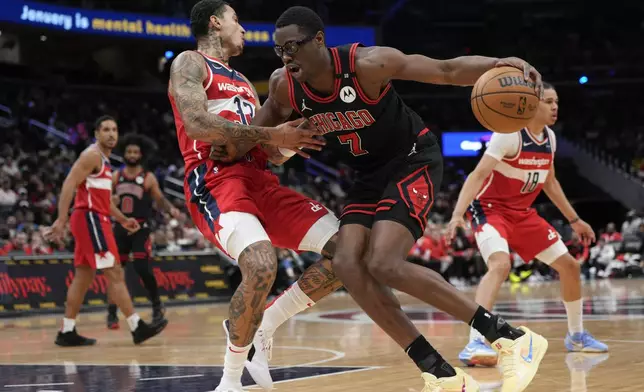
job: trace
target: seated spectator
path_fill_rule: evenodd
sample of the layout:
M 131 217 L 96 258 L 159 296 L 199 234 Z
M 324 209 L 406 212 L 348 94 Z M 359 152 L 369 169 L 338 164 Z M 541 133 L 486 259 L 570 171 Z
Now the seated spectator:
M 616 227 L 615 223 L 612 222 L 607 224 L 605 233 L 604 233 L 600 236 L 608 243 L 610 243 L 621 242 L 623 238 L 622 239 L 622 234 L 616 231 Z
M 570 254 L 582 265 L 588 261 L 589 255 L 589 247 L 583 244 L 578 234 L 573 231 L 571 240 L 566 243 Z

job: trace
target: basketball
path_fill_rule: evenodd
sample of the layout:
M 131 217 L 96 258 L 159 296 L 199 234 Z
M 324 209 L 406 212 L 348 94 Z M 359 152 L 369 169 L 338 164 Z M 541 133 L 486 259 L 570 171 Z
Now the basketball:
M 494 132 L 501 133 L 512 133 L 523 129 L 535 115 L 538 107 L 539 99 L 534 89 L 534 82 L 525 80 L 523 71 L 510 66 L 494 68 L 488 71 L 479 78 L 473 88 L 471 95 L 471 105 L 473 113 L 481 125 Z

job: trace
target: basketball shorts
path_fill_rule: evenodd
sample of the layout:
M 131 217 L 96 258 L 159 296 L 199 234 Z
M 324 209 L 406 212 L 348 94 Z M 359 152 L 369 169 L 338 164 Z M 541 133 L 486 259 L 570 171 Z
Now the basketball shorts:
M 533 209 L 522 211 L 501 211 L 490 204 L 484 205 L 476 199 L 468 209 L 468 216 L 475 232 L 475 238 L 480 252 L 486 263 L 492 253 L 501 252 L 509 254 L 509 249 L 513 250 L 527 263 L 536 258 L 540 261 L 549 265 L 569 251 L 554 228 Z
M 116 263 L 120 263 L 118 249 L 113 232 L 110 218 L 89 210 L 76 209 L 71 213 L 70 224 L 71 232 L 75 240 L 74 261 L 74 266 L 88 266 L 97 270 L 114 267 Z
M 131 234 L 119 224 L 114 224 L 114 234 L 119 252 L 121 263 L 127 263 L 130 259 L 130 253 L 133 259 L 140 259 L 149 260 L 152 254 L 152 244 L 150 236 L 150 228 L 146 221 L 141 224 L 141 229 L 136 232 Z
M 409 155 L 405 155 L 392 160 L 389 164 L 366 175 L 358 174 L 358 178 L 352 188 L 348 192 L 346 205 L 341 216 L 341 225 L 352 224 L 359 224 L 371 229 L 375 221 L 385 220 L 398 222 L 407 228 L 416 240 L 422 236 L 428 219 L 428 215 L 433 204 L 435 192 L 440 188 L 443 172 L 443 161 L 440 147 L 433 140 L 433 136 L 425 141 L 422 135 Z
M 339 223 L 336 217 L 322 205 L 288 188 L 280 186 L 277 177 L 269 171 L 235 165 L 217 171 L 213 170 L 214 164 L 210 161 L 199 166 L 186 174 L 184 188 L 188 209 L 195 224 L 204 236 L 232 258 L 237 259 L 243 250 L 251 244 L 261 241 L 269 241 L 276 247 L 301 251 L 310 251 L 321 253 L 324 246 L 338 230 Z

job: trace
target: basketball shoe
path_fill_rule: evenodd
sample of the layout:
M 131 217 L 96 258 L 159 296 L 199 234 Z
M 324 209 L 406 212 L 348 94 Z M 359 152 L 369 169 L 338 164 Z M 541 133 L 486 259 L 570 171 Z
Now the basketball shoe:
M 566 347 L 569 352 L 601 353 L 608 351 L 608 346 L 605 344 L 597 340 L 588 332 L 584 331 L 585 332 L 572 334 L 568 333 L 565 338 L 564 342 Z
M 253 346 L 249 352 L 248 359 L 245 363 L 246 368 L 253 379 L 260 387 L 267 391 L 271 391 L 273 388 L 273 381 L 269 369 L 269 362 L 272 356 L 272 346 L 273 342 L 272 333 L 259 327 L 255 335 L 253 341 Z
M 502 369 L 503 377 L 503 384 L 501 392 L 521 392 L 528 386 L 536 374 L 541 361 L 547 350 L 548 346 L 548 342 L 544 337 L 533 332 L 524 326 L 518 328 L 526 333 L 516 340 L 512 340 L 505 338 L 501 338 L 495 341 L 492 346 L 499 354 L 499 361 Z
M 496 351 L 489 347 L 485 341 L 479 338 L 476 338 L 468 343 L 466 347 L 459 354 L 459 360 L 466 365 L 472 367 L 477 365 L 491 367 L 496 366 L 498 359 L 498 355 Z
M 478 392 L 480 389 L 478 383 L 468 374 L 459 368 L 455 368 L 456 372 L 456 376 L 444 378 L 439 378 L 429 373 L 423 373 L 422 377 L 425 383 L 425 388 L 420 392 Z

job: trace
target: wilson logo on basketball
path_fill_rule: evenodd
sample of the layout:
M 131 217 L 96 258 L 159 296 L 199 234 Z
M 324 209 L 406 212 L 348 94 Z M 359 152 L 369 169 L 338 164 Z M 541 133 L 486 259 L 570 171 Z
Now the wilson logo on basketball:
M 516 86 L 523 86 L 533 88 L 536 86 L 532 81 L 528 80 L 527 81 L 523 78 L 515 76 L 505 76 L 497 79 L 501 88 Z

